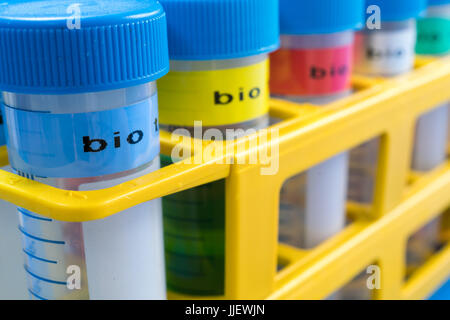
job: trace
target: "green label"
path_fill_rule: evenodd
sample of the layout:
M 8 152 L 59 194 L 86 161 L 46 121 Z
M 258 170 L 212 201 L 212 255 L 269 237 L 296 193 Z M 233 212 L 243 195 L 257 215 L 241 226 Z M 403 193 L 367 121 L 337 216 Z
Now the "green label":
M 450 53 L 450 19 L 440 18 L 426 18 L 418 20 L 418 40 L 416 50 L 418 54 L 442 55 L 445 54 Z

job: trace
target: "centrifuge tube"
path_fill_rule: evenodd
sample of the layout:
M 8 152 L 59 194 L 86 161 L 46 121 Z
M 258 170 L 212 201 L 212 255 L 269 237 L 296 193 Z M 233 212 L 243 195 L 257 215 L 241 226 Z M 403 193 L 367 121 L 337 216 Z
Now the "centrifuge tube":
M 424 8 L 424 0 L 411 1 L 407 0 L 381 0 L 371 1 L 367 0 L 365 8 L 366 18 L 366 24 L 364 29 L 355 34 L 355 58 L 354 63 L 355 73 L 367 76 L 392 77 L 406 73 L 412 70 L 414 66 L 416 35 L 416 18 Z M 373 200 L 380 142 L 380 138 L 375 138 L 352 150 L 350 154 L 349 199 L 361 203 L 371 203 Z M 366 287 L 367 273 L 362 272 L 339 292 L 340 299 L 372 299 L 372 294 Z
M 169 68 L 165 12 L 158 1 L 118 0 L 113 5 L 108 1 L 77 1 L 62 0 L 57 2 L 39 1 L 23 1 L 0 5 L 0 88 L 3 92 L 3 112 L 7 131 L 6 138 L 11 166 L 17 174 L 64 190 L 94 190 L 108 188 L 149 173 L 159 168 L 159 138 L 157 94 L 155 80 L 167 73 Z M 79 222 L 77 217 L 66 216 L 70 222 L 53 220 L 48 213 L 43 215 L 18 207 L 20 222 L 18 230 L 22 235 L 29 294 L 31 299 L 162 299 L 166 298 L 161 203 L 159 199 L 141 204 L 101 220 Z
M 22 259 L 21 244 L 20 236 L 17 232 L 16 228 L 18 224 L 18 219 L 15 206 L 7 201 L 0 200 L 0 300 L 19 299 L 25 299 L 27 295 L 25 276 L 23 268 L 16 267 L 21 264 Z M 5 130 L 4 126 L 3 115 L 0 113 L 0 147 L 6 146 Z M 0 169 L 11 172 L 11 168 L 8 164 Z M 0 94 L 0 104 L 2 104 L 2 99 Z
M 172 132 L 193 137 L 194 132 L 200 132 L 201 136 L 194 137 L 210 140 L 212 132 L 215 140 L 233 139 L 245 135 L 248 129 L 260 129 L 269 125 L 268 84 L 269 70 L 267 53 L 278 48 L 278 2 L 274 0 L 242 1 L 219 0 L 215 1 L 189 1 L 161 0 L 168 14 L 169 45 L 171 72 L 159 82 L 161 127 Z M 163 198 L 164 231 L 167 281 L 168 288 L 172 293 L 194 296 L 222 296 L 225 292 L 225 181 L 217 181 Z M 162 163 L 166 165 L 180 160 L 172 157 L 164 157 Z M 200 128 L 195 126 L 195 122 L 201 124 Z
M 444 161 L 446 157 L 447 148 L 447 142 L 450 142 L 450 132 L 449 128 L 450 118 L 450 113 L 448 104 L 447 102 L 422 116 L 418 121 L 415 134 L 415 143 L 413 157 L 413 170 L 420 171 L 428 171 L 433 169 Z M 446 0 L 428 0 L 428 7 L 423 17 L 418 20 L 416 53 L 423 55 L 443 56 L 450 53 L 450 1 Z M 441 215 L 412 235 L 408 241 L 407 250 L 407 264 L 406 277 L 408 278 L 434 254 L 441 248 L 446 241 L 445 233 L 448 228 L 445 215 Z
M 308 102 L 320 105 L 336 100 L 351 93 L 351 84 L 352 60 L 355 27 L 361 26 L 363 1 L 356 0 L 341 2 L 327 0 L 317 1 L 302 1 L 280 0 L 281 36 L 281 49 L 271 55 L 271 74 L 270 87 L 272 95 L 298 102 Z M 281 190 L 279 227 L 279 241 L 301 248 L 312 248 L 334 235 L 343 229 L 346 221 L 345 214 L 348 168 L 348 153 L 344 152 L 324 161 L 305 172 L 286 181 Z
M 419 171 L 429 171 L 439 165 L 445 160 L 447 152 L 447 143 L 450 142 L 450 132 L 449 128 L 450 118 L 449 105 L 446 103 L 423 115 L 419 120 L 416 129 L 416 138 L 413 157 L 413 169 Z M 418 40 L 416 50 L 418 54 L 432 55 L 441 56 L 450 53 L 450 0 L 429 0 L 427 10 L 424 18 L 418 21 Z
M 394 77 L 411 71 L 414 67 L 416 36 L 416 19 L 424 8 L 424 0 L 411 1 L 407 0 L 378 0 L 376 1 L 366 1 L 367 22 L 365 29 L 356 34 L 355 43 L 355 73 L 367 76 Z M 379 138 L 374 138 L 351 151 L 350 168 L 349 199 L 361 203 L 371 203 L 373 200 L 380 142 Z

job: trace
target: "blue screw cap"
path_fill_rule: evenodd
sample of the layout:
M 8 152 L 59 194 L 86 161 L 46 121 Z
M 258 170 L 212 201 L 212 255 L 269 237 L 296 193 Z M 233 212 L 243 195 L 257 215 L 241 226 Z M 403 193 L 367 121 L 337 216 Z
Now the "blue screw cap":
M 364 0 L 280 0 L 280 12 L 281 34 L 317 34 L 332 33 L 361 28 L 363 24 L 364 15 L 363 14 Z
M 422 12 L 426 9 L 426 0 L 366 0 L 366 8 L 372 5 L 376 5 L 379 6 L 381 15 L 381 21 L 402 21 L 410 19 L 419 17 Z
M 54 94 L 77 93 L 117 89 L 136 85 L 156 80 L 168 72 L 169 67 L 166 22 L 165 12 L 157 0 L 79 0 L 75 2 L 68 0 L 48 1 L 40 0 L 28 1 L 10 1 L 0 5 L 0 90 L 11 92 L 41 94 Z
M 450 4 L 450 0 L 428 0 L 428 6 L 436 6 Z
M 177 60 L 215 60 L 237 58 L 266 53 L 276 50 L 279 45 L 279 25 L 278 0 L 160 0 L 167 13 L 168 21 L 169 49 L 170 59 Z

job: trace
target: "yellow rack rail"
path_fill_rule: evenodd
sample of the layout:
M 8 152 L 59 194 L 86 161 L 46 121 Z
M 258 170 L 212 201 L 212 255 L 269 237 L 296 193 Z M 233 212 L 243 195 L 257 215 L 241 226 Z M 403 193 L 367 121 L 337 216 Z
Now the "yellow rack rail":
M 347 283 L 369 264 L 376 262 L 381 268 L 381 289 L 376 292 L 375 299 L 419 299 L 427 296 L 450 275 L 450 245 L 446 246 L 404 284 L 406 242 L 409 236 L 450 206 L 450 161 L 427 175 L 412 174 L 410 168 L 415 123 L 421 114 L 450 99 L 450 59 L 437 60 L 420 58 L 415 71 L 410 74 L 390 80 L 355 77 L 354 82 L 356 93 L 325 108 L 311 105 L 301 105 L 275 100 L 271 101 L 271 116 L 283 119 L 271 128 L 280 132 L 277 138 L 267 141 L 279 145 L 279 172 L 275 175 L 260 175 L 261 164 L 217 164 L 218 156 L 198 164 L 190 164 L 188 159 L 129 182 L 108 189 L 96 191 L 64 191 L 0 170 L 0 198 L 48 217 L 69 221 L 83 221 L 103 218 L 143 202 L 221 179 L 226 179 L 226 267 L 225 299 L 323 299 Z M 378 136 L 382 139 L 374 205 L 370 209 L 349 204 L 349 210 L 354 220 L 344 231 L 313 250 L 304 251 L 278 244 L 278 212 L 280 188 L 285 180 L 337 154 Z M 162 153 L 168 154 L 176 144 L 168 133 L 161 134 Z M 245 148 L 239 152 L 224 153 L 220 158 L 239 158 L 252 151 Z M 194 146 L 216 143 L 191 140 L 186 146 L 186 150 L 195 150 Z M 6 149 L 1 149 L 0 164 L 7 165 Z M 278 273 L 277 266 L 279 259 L 288 265 Z M 235 150 L 246 141 L 241 139 L 233 143 Z M 189 298 L 171 294 L 170 298 Z

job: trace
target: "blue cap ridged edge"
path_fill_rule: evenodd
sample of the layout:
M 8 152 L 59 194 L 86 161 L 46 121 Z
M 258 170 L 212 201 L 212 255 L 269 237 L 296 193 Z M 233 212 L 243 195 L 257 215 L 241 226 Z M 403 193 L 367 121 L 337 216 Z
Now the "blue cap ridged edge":
M 428 0 L 428 1 L 427 5 L 430 6 L 435 6 L 446 5 L 450 4 L 450 0 Z
M 424 12 L 427 6 L 427 0 L 366 0 L 366 7 L 369 7 L 371 5 L 376 5 L 380 7 L 381 17 L 381 21 L 402 21 L 410 19 L 417 18 Z
M 153 81 L 165 75 L 169 70 L 166 15 L 161 5 L 155 1 L 157 9 L 152 15 L 134 19 L 125 23 L 101 25 L 90 24 L 79 29 L 70 30 L 59 26 L 55 28 L 44 23 L 41 29 L 39 23 L 35 21 L 35 27 L 31 28 L 19 23 L 17 29 L 9 22 L 0 24 L 0 90 L 10 92 L 34 94 L 64 94 L 103 91 L 129 87 Z
M 280 0 L 280 30 L 282 34 L 317 34 L 332 33 L 349 30 L 358 29 L 363 26 L 364 16 L 364 0 L 313 0 L 309 1 L 287 0 Z
M 171 60 L 215 60 L 239 58 L 271 52 L 279 48 L 279 27 L 278 0 L 160 0 L 168 16 L 169 55 Z

